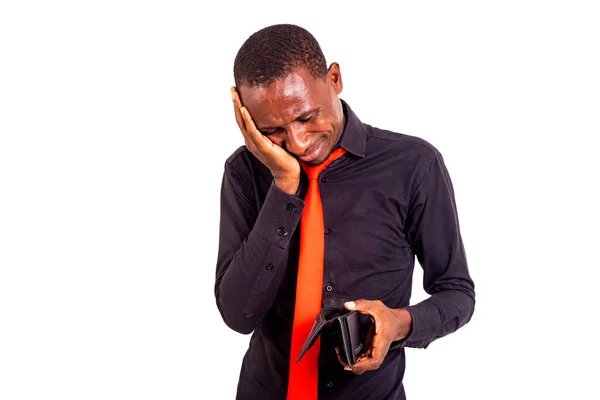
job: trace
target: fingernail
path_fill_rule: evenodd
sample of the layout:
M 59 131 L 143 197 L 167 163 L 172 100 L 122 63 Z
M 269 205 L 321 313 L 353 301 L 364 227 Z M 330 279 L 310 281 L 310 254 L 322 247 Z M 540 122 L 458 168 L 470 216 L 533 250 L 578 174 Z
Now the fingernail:
M 345 305 L 346 307 L 352 309 L 356 307 L 355 302 L 351 301 L 350 302 L 346 302 Z

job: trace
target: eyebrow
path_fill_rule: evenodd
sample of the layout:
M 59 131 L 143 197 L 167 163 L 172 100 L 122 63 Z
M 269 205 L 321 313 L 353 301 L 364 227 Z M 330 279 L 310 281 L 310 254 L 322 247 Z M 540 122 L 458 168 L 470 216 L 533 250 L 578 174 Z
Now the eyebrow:
M 298 120 L 307 118 L 313 114 L 314 114 L 322 110 L 322 107 L 316 107 L 316 108 L 306 111 L 301 114 L 295 118 L 292 122 L 298 121 Z M 267 131 L 279 129 L 280 127 L 276 126 L 278 127 L 266 126 L 268 127 L 260 127 L 259 130 L 262 131 Z

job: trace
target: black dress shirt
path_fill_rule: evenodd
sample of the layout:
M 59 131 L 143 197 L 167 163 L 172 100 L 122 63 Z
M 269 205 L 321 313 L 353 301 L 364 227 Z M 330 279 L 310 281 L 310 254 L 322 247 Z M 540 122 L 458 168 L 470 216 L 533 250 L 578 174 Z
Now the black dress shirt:
M 319 183 L 323 206 L 325 245 L 323 306 L 342 306 L 344 301 L 359 299 L 378 299 L 391 308 L 406 308 L 412 316 L 412 329 L 407 339 L 391 348 L 379 369 L 359 375 L 344 370 L 326 339 L 321 341 L 319 376 L 319 399 L 405 399 L 402 381 L 405 365 L 404 346 L 425 348 L 434 340 L 455 331 L 471 319 L 475 302 L 474 285 L 470 277 L 460 232 L 452 184 L 441 155 L 431 144 L 419 138 L 380 129 L 361 122 L 343 100 L 346 125 L 338 144 L 347 150 L 346 154 L 334 162 L 321 174 Z M 219 245 L 215 289 L 217 306 L 225 323 L 232 329 L 243 334 L 253 333 L 242 363 L 237 396 L 239 400 L 286 399 L 298 257 L 300 222 L 308 181 L 302 172 L 298 195 L 288 195 L 277 187 L 269 170 L 243 146 L 227 159 L 222 183 Z M 415 255 L 424 271 L 424 289 L 431 296 L 421 303 L 409 306 Z

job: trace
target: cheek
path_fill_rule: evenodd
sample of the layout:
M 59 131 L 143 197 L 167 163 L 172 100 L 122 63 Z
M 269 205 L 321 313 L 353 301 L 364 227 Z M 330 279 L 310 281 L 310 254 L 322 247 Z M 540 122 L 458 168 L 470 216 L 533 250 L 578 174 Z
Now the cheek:
M 280 134 L 273 134 L 275 135 L 271 135 L 267 136 L 269 140 L 279 147 L 283 147 L 284 137 L 284 135 Z
M 333 119 L 326 119 L 322 118 L 317 120 L 308 128 L 312 131 L 320 135 L 327 134 L 325 135 L 330 135 L 334 128 L 333 123 Z

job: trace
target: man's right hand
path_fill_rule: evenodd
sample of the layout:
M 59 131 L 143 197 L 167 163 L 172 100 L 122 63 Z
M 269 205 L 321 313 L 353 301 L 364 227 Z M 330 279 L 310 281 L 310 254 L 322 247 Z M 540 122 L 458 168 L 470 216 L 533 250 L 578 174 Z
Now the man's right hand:
M 233 102 L 236 121 L 244 137 L 246 146 L 250 152 L 270 170 L 274 178 L 275 183 L 280 189 L 289 194 L 295 194 L 298 188 L 300 177 L 300 164 L 293 156 L 284 149 L 274 143 L 257 129 L 246 107 L 242 106 L 239 95 L 235 87 L 231 87 L 231 93 Z

